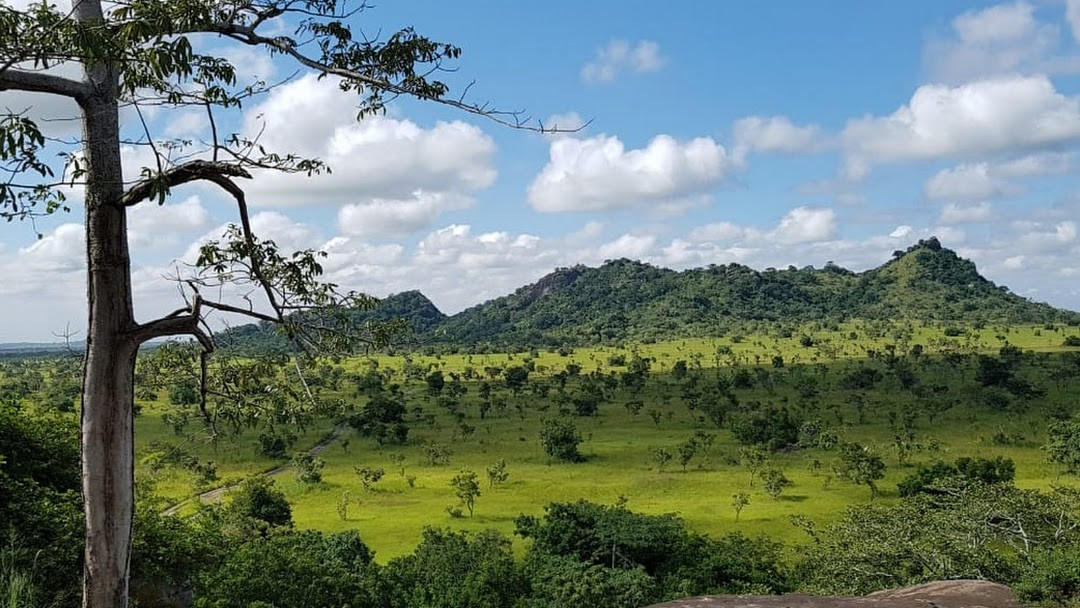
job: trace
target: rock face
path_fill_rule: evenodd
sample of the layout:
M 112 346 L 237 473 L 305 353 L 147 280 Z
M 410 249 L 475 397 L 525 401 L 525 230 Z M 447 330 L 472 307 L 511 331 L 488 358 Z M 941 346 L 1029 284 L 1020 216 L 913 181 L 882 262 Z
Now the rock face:
M 689 598 L 652 606 L 647 608 L 1019 608 L 1019 604 L 1009 588 L 1000 584 L 976 580 L 956 580 L 933 582 L 906 588 L 881 591 L 862 597 L 832 597 L 795 594 L 775 596 L 708 596 Z

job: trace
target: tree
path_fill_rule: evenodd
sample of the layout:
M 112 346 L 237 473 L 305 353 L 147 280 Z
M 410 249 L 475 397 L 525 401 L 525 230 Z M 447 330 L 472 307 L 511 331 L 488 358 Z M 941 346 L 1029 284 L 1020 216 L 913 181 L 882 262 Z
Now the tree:
M 576 428 L 571 422 L 554 419 L 547 419 L 542 421 L 542 425 L 540 433 L 540 441 L 547 455 L 553 458 L 567 462 L 580 462 L 585 460 L 578 450 L 578 446 L 581 441 L 581 437 Z
M 376 468 L 365 466 L 363 467 L 354 467 L 354 471 L 360 479 L 363 487 L 366 491 L 373 492 L 375 484 L 379 482 L 384 477 L 384 470 L 381 468 Z
M 1069 473 L 1073 473 L 1080 469 L 1080 419 L 1074 419 L 1052 423 L 1048 428 L 1048 439 L 1044 448 L 1050 461 L 1065 465 Z
M 507 463 L 505 459 L 500 459 L 487 469 L 487 473 L 489 480 L 489 488 L 493 487 L 496 484 L 503 484 L 509 479 L 509 473 L 507 469 Z
M 476 472 L 468 469 L 463 469 L 451 479 L 450 485 L 455 489 L 455 494 L 467 509 L 471 518 L 474 512 L 475 499 L 481 495 L 480 486 Z
M 794 484 L 784 474 L 779 468 L 771 467 L 761 473 L 761 477 L 764 490 L 768 494 L 774 499 L 778 499 L 783 490 Z
M 71 100 L 78 104 L 83 136 L 76 149 L 60 150 L 66 166 L 53 167 L 48 140 L 31 116 L 12 112 L 0 115 L 0 219 L 32 219 L 68 208 L 62 185 L 84 188 L 88 315 L 82 401 L 82 473 L 85 508 L 84 607 L 126 607 L 134 495 L 133 472 L 134 369 L 139 346 L 149 340 L 180 336 L 196 339 L 202 349 L 202 370 L 215 344 L 204 328 L 205 310 L 246 314 L 282 326 L 286 335 L 308 348 L 340 345 L 352 339 L 379 341 L 386 333 L 335 322 L 343 317 L 296 314 L 337 305 L 366 306 L 373 300 L 317 281 L 322 270 L 317 251 L 282 255 L 273 242 L 258 240 L 250 225 L 245 194 L 236 182 L 262 170 L 313 175 L 329 169 L 319 161 L 264 148 L 257 139 L 238 135 L 219 137 L 215 116 L 270 88 L 266 83 L 239 84 L 237 68 L 226 57 L 201 51 L 207 38 L 283 58 L 324 77 L 338 78 L 343 92 L 357 94 L 358 118 L 383 111 L 388 100 L 401 96 L 436 102 L 516 127 L 526 127 L 520 116 L 447 96 L 450 87 L 434 78 L 445 61 L 458 58 L 460 49 L 403 29 L 383 39 L 353 35 L 348 20 L 367 7 L 349 7 L 344 0 L 140 0 L 108 5 L 100 0 L 75 0 L 70 11 L 43 2 L 21 11 L 7 6 L 0 14 L 0 90 L 42 93 Z M 150 201 L 163 203 L 175 187 L 199 181 L 218 187 L 236 202 L 239 222 L 222 241 L 203 246 L 191 275 L 177 284 L 186 289 L 184 306 L 161 318 L 139 323 L 134 315 L 127 210 Z M 137 133 L 121 131 L 121 104 L 143 117 L 141 106 L 203 110 L 214 138 L 201 149 L 156 139 L 143 120 L 135 122 Z M 124 180 L 120 142 L 134 139 L 150 149 L 154 158 L 133 183 Z M 265 298 L 258 307 L 209 300 L 201 293 L 228 283 L 240 284 Z M 78 79 L 45 70 L 61 62 L 82 70 Z
M 746 492 L 739 492 L 733 495 L 732 506 L 736 512 L 735 521 L 738 522 L 741 512 L 750 502 L 750 495 Z
M 856 443 L 846 443 L 841 446 L 840 453 L 840 460 L 837 466 L 837 473 L 857 485 L 867 485 L 871 492 L 872 497 L 877 495 L 877 487 L 876 482 L 884 477 L 886 468 L 883 460 L 868 449 Z
M 243 517 L 259 520 L 273 526 L 284 526 L 289 527 L 293 525 L 290 506 L 283 492 L 274 487 L 273 479 L 261 475 L 246 479 L 233 495 L 229 505 L 229 511 Z

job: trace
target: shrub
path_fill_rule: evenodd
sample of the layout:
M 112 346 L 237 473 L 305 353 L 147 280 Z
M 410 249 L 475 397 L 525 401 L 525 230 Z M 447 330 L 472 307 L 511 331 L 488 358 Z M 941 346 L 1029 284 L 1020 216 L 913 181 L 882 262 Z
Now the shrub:
M 580 462 L 585 460 L 578 450 L 578 446 L 582 439 L 576 428 L 571 422 L 554 419 L 543 420 L 540 435 L 540 441 L 547 455 L 555 459 L 567 462 Z

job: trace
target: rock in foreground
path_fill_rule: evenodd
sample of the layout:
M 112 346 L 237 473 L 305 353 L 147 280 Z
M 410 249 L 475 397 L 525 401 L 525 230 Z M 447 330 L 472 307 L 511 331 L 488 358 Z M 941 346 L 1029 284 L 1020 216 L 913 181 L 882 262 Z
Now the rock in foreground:
M 726 595 L 695 597 L 655 605 L 648 608 L 1019 608 L 1019 604 L 1009 588 L 1000 584 L 977 580 L 954 580 L 928 583 L 912 587 L 882 591 L 861 597 L 832 597 L 795 594 L 775 596 L 736 596 Z

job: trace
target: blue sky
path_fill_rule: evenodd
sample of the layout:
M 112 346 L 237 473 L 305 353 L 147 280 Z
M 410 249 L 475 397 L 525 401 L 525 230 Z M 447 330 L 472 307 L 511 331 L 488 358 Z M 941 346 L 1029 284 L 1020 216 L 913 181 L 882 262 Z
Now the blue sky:
M 433 104 L 401 102 L 383 117 L 356 124 L 349 97 L 303 73 L 222 121 L 231 130 L 251 133 L 266 124 L 265 143 L 325 159 L 334 175 L 313 179 L 260 175 L 248 186 L 257 228 L 287 248 L 324 248 L 331 280 L 378 295 L 419 288 L 449 313 L 503 294 L 559 267 L 627 256 L 674 268 L 736 262 L 758 267 L 836 263 L 860 270 L 883 263 L 892 253 L 932 234 L 978 264 L 987 277 L 1031 298 L 1080 310 L 1080 157 L 1080 0 L 1032 0 L 1002 3 L 935 0 L 795 2 L 775 2 L 433 2 L 386 2 L 357 16 L 355 26 L 369 33 L 412 26 L 425 35 L 461 45 L 464 54 L 447 79 L 456 90 L 473 81 L 472 98 L 568 127 L 592 121 L 577 133 L 545 135 L 510 129 Z M 40 241 L 27 226 L 7 225 L 0 230 L 0 267 L 9 279 L 0 291 L 0 341 L 49 339 L 53 332 L 84 323 L 81 213 L 74 212 L 39 224 Z M 144 318 L 176 307 L 176 287 L 161 277 L 234 218 L 227 202 L 211 189 L 179 188 L 167 205 L 132 211 L 137 310 Z M 158 112 L 149 117 L 157 136 L 206 137 L 207 127 L 197 114 Z M 227 49 L 241 71 L 279 79 L 294 71 L 287 63 Z M 0 104 L 58 116 L 71 109 L 41 97 L 3 92 Z M 144 150 L 130 149 L 128 176 L 147 162 Z

